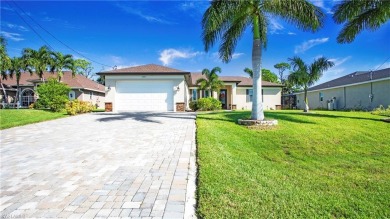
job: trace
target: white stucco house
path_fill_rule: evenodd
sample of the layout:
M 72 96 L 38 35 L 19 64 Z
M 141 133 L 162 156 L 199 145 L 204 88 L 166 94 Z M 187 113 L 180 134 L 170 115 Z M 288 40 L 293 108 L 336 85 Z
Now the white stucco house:
M 201 77 L 201 73 L 192 73 L 163 66 L 151 64 L 145 65 L 113 70 L 109 71 L 99 72 L 98 75 L 104 76 L 105 80 L 106 92 L 105 101 L 106 111 L 120 112 L 123 111 L 183 111 L 189 108 L 189 102 L 210 95 L 207 91 L 201 91 L 195 81 Z M 219 96 L 224 109 L 251 109 L 252 104 L 251 100 L 253 91 L 252 88 L 252 79 L 243 77 L 220 76 L 220 79 L 224 81 L 225 87 L 221 88 Z M 281 95 L 282 85 L 263 81 L 263 100 L 265 109 L 275 109 L 280 107 L 281 103 Z

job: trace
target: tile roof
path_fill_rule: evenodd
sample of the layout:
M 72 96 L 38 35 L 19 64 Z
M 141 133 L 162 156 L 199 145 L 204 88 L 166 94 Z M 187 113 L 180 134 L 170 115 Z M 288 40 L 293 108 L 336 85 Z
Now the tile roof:
M 131 67 L 118 69 L 107 71 L 99 72 L 98 74 L 102 75 L 109 74 L 147 74 L 145 73 L 154 74 L 188 74 L 189 72 L 182 71 L 180 70 L 167 67 L 159 65 L 152 64 L 148 64 L 146 65 L 137 66 Z
M 310 88 L 308 89 L 309 91 L 325 89 L 329 88 L 342 86 L 359 83 L 368 82 L 372 80 L 376 80 L 380 79 L 389 78 L 390 80 L 390 67 L 385 69 L 374 71 L 360 71 L 352 73 L 336 79 L 326 82 Z
M 75 75 L 75 77 L 72 77 L 72 75 L 70 71 L 64 71 L 63 74 L 61 81 L 69 86 L 69 87 L 74 88 L 80 88 L 102 92 L 102 93 L 105 92 L 105 86 L 98 83 L 94 81 L 89 79 L 82 75 Z M 40 80 L 38 76 L 34 73 L 31 75 L 27 72 L 22 72 L 20 80 L 20 84 L 21 86 L 26 85 L 33 85 L 33 81 L 35 81 Z M 16 86 L 16 77 L 14 76 L 13 78 L 9 78 L 6 80 L 2 80 L 3 84 L 5 84 L 9 86 Z M 43 78 L 46 80 L 50 78 L 57 78 L 57 73 L 45 72 L 44 73 Z
M 241 76 L 219 76 L 219 79 L 223 81 L 224 82 L 236 82 L 237 84 L 237 86 L 253 86 L 253 82 L 252 78 L 245 77 Z M 189 78 L 188 80 L 189 86 L 199 86 L 195 84 L 197 80 L 205 77 L 202 73 L 191 73 Z M 266 81 L 262 81 L 262 86 L 267 87 L 282 87 L 283 85 Z

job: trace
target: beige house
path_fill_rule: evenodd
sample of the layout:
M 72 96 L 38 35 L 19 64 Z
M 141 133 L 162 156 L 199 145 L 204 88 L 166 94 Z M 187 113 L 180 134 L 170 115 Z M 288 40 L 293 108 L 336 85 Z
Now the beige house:
M 324 83 L 308 89 L 308 98 L 309 108 L 314 109 L 329 109 L 333 110 L 350 109 L 355 109 L 370 110 L 379 106 L 380 105 L 387 107 L 390 103 L 390 68 L 375 71 L 355 72 L 347 75 Z M 305 106 L 304 101 L 304 95 L 302 91 L 296 95 L 296 104 L 298 109 L 304 109 Z
M 153 64 L 138 66 L 102 72 L 97 74 L 105 77 L 106 93 L 106 109 L 110 109 L 114 112 L 127 111 L 181 111 L 189 108 L 189 102 L 206 96 L 210 96 L 207 91 L 203 91 L 195 84 L 196 80 L 203 76 L 199 73 L 192 73 Z M 223 109 L 251 109 L 252 102 L 251 100 L 253 92 L 252 87 L 252 79 L 244 77 L 228 77 L 220 76 L 226 85 L 220 90 L 219 99 L 223 104 Z M 279 107 L 281 102 L 281 85 L 263 81 L 263 99 L 265 109 L 275 109 Z
M 87 101 L 91 103 L 99 108 L 104 108 L 104 102 L 105 94 L 104 85 L 102 85 L 81 75 L 76 75 L 73 77 L 71 72 L 65 71 L 61 80 L 61 81 L 69 86 L 71 90 L 68 95 L 70 100 L 77 99 L 83 101 Z M 31 104 L 35 102 L 38 98 L 38 97 L 35 91 L 36 87 L 42 83 L 50 78 L 57 78 L 57 74 L 49 72 L 44 72 L 42 81 L 36 74 L 31 74 L 27 72 L 23 72 L 21 76 L 19 84 L 19 90 L 18 94 L 19 96 L 17 106 L 23 108 L 27 108 Z M 15 76 L 12 78 L 8 78 L 2 81 L 6 91 L 8 98 L 8 104 L 13 105 L 15 98 L 17 89 L 16 80 Z M 0 90 L 0 103 L 5 106 L 5 100 L 3 91 Z

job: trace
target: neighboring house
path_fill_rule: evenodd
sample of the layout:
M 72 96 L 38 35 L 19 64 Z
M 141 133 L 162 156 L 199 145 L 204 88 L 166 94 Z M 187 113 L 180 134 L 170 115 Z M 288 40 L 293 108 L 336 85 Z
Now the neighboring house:
M 337 110 L 342 109 L 356 109 L 371 110 L 381 105 L 387 107 L 390 103 L 390 68 L 374 71 L 359 71 L 347 75 L 324 83 L 310 88 L 308 90 L 308 97 L 309 107 L 313 109 L 333 109 Z M 296 103 L 298 108 L 303 109 L 304 107 L 304 92 L 296 93 L 297 98 Z
M 70 100 L 77 99 L 83 101 L 88 101 L 95 105 L 99 108 L 104 108 L 104 103 L 105 93 L 104 86 L 81 75 L 75 75 L 75 77 L 72 76 L 71 72 L 65 71 L 61 80 L 61 82 L 68 85 L 71 89 L 68 95 Z M 21 75 L 19 85 L 20 89 L 19 94 L 19 106 L 23 108 L 27 108 L 28 106 L 36 101 L 38 97 L 35 91 L 37 86 L 46 81 L 50 78 L 57 78 L 57 73 L 45 72 L 43 76 L 43 80 L 39 79 L 39 78 L 35 73 L 31 75 L 30 73 L 24 71 Z M 16 76 L 12 77 L 2 81 L 6 88 L 6 92 L 8 97 L 8 101 L 11 105 L 15 101 L 16 89 Z M 0 90 L 0 102 L 4 104 L 3 92 L 4 91 Z
M 97 74 L 105 77 L 105 83 L 107 92 L 106 97 L 106 109 L 108 108 L 115 112 L 122 111 L 181 111 L 187 109 L 190 101 L 209 95 L 207 91 L 200 91 L 198 87 L 195 83 L 198 78 L 203 76 L 199 73 L 192 73 L 153 64 L 145 65 L 107 71 Z M 251 109 L 251 99 L 253 94 L 252 85 L 252 79 L 244 77 L 226 77 L 222 76 L 220 77 L 225 83 L 225 87 L 221 88 L 219 98 L 223 103 L 224 109 L 230 109 L 234 107 L 238 109 Z M 281 93 L 282 85 L 263 81 L 263 98 L 266 109 L 274 109 L 280 105 Z

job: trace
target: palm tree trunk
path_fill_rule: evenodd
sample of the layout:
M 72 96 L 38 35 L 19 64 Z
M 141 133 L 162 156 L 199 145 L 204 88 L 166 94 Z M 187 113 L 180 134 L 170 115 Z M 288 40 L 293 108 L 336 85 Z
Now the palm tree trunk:
M 304 97 L 305 107 L 304 112 L 309 112 L 309 108 L 307 94 L 307 88 L 305 85 L 304 92 Z
M 3 99 L 6 104 L 8 104 L 8 99 L 7 94 L 1 79 L 0 78 L 0 82 L 4 97 Z
M 254 37 L 252 51 L 252 59 L 253 81 L 253 98 L 251 118 L 254 120 L 264 120 L 264 114 L 263 109 L 262 96 L 261 91 L 262 93 L 261 74 L 261 58 L 262 54 L 261 48 L 262 44 L 261 43 L 260 36 L 259 23 L 258 16 L 255 16 L 253 20 L 254 20 L 253 25 L 253 31 Z
M 15 97 L 14 106 L 16 105 L 16 108 L 19 109 L 20 104 L 18 104 L 19 98 L 19 82 L 17 79 L 17 89 Z

